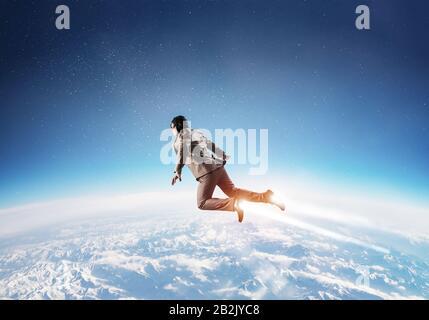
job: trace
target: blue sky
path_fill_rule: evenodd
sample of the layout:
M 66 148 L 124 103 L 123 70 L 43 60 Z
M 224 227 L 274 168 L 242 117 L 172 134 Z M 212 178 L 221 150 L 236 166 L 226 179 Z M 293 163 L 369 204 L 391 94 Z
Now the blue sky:
M 371 9 L 371 31 L 359 31 L 354 27 L 355 9 L 362 1 L 297 1 L 63 1 L 71 9 L 71 31 L 57 31 L 54 26 L 56 1 L 3 1 L 0 5 L 0 39 L 2 46 L 0 64 L 0 207 L 101 190 L 165 188 L 173 168 L 162 165 L 159 159 L 161 130 L 167 128 L 173 115 L 183 114 L 190 118 L 194 127 L 214 128 L 269 128 L 270 147 L 268 176 L 288 175 L 300 171 L 323 177 L 331 182 L 392 189 L 425 199 L 429 194 L 429 73 L 427 33 L 429 23 L 426 15 L 429 5 L 422 1 L 364 1 Z M 243 172 L 243 168 L 231 167 L 231 171 Z

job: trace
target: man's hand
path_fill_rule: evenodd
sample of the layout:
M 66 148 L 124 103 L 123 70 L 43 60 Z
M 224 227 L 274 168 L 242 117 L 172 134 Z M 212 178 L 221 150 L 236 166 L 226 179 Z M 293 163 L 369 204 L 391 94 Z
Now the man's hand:
M 181 181 L 181 173 L 177 172 L 176 171 L 172 179 L 171 184 L 172 185 L 174 185 L 177 181 L 177 180 Z

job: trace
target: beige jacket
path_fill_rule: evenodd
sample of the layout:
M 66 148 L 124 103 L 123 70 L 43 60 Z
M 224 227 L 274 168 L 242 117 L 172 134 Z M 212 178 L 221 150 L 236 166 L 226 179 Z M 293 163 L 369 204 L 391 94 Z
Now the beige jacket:
M 188 166 L 194 176 L 197 180 L 201 177 L 225 165 L 225 155 L 224 151 L 217 147 L 213 142 L 206 138 L 202 132 L 196 129 L 184 128 L 176 137 L 173 146 L 177 156 L 176 161 L 176 171 L 181 172 L 181 170 L 184 165 Z

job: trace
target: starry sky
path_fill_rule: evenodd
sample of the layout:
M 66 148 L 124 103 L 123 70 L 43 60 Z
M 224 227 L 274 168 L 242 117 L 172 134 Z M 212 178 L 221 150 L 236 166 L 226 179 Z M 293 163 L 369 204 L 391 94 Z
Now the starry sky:
M 155 1 L 133 0 L 37 1 L 3 0 L 0 7 L 0 208 L 53 198 L 106 190 L 157 189 L 168 185 L 173 167 L 160 164 L 159 153 L 164 143 L 158 138 L 174 115 L 183 114 L 190 118 L 194 127 L 214 128 L 269 128 L 269 177 L 304 172 L 337 183 L 390 189 L 424 199 L 429 195 L 429 47 L 427 39 L 429 28 L 429 4 L 425 1 L 311 0 Z M 358 31 L 355 27 L 355 7 L 364 3 L 371 8 L 371 31 Z M 55 7 L 60 4 L 69 5 L 71 13 L 71 30 L 60 31 L 55 28 Z M 231 166 L 236 173 L 247 172 L 247 166 Z

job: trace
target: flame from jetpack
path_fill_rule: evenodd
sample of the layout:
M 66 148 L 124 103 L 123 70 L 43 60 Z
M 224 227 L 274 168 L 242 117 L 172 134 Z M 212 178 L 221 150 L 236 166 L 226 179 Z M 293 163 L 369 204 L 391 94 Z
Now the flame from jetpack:
M 268 206 L 250 202 L 241 199 L 239 202 L 239 206 L 244 210 L 244 214 L 256 215 L 260 217 L 264 217 L 290 225 L 334 239 L 339 241 L 352 243 L 363 247 L 370 248 L 379 252 L 387 254 L 391 251 L 383 247 L 360 240 L 334 231 L 299 220 L 299 218 L 292 218 L 290 215 L 286 214 L 273 206 Z M 277 193 L 278 199 L 283 199 L 283 196 L 278 196 L 282 193 Z M 299 215 L 299 211 L 293 212 L 294 216 Z M 287 198 L 285 198 L 286 202 L 287 204 Z

